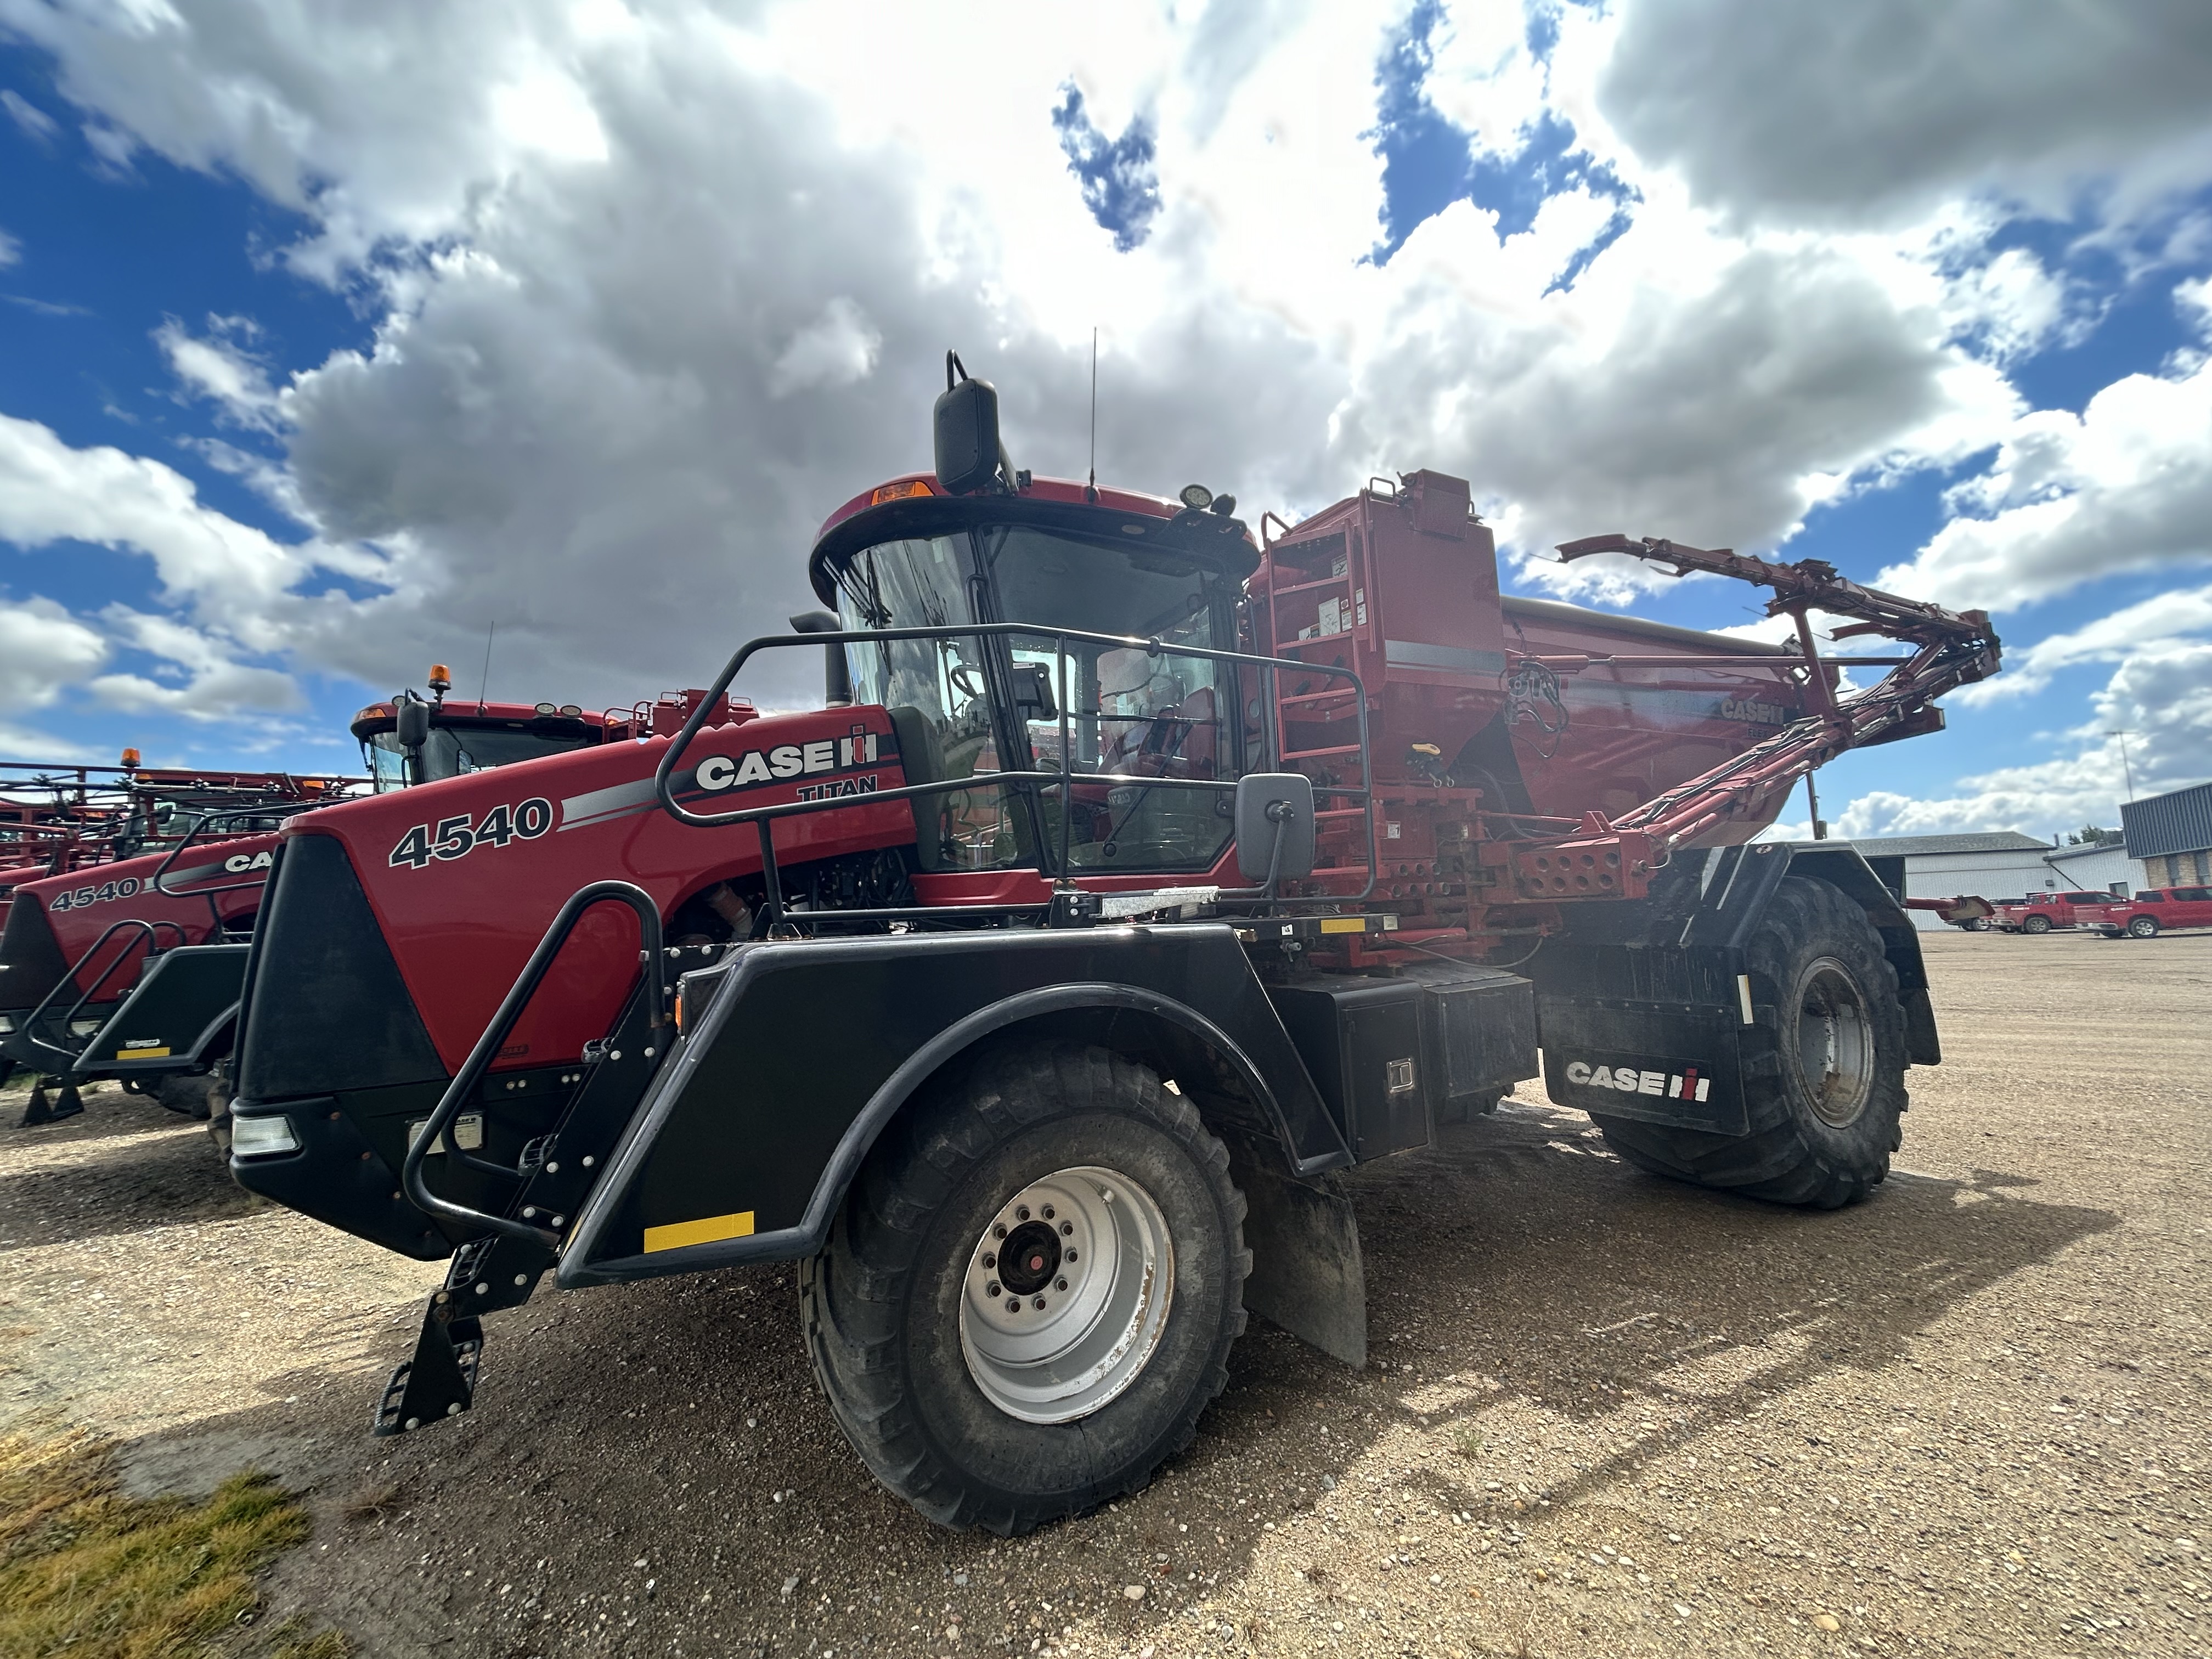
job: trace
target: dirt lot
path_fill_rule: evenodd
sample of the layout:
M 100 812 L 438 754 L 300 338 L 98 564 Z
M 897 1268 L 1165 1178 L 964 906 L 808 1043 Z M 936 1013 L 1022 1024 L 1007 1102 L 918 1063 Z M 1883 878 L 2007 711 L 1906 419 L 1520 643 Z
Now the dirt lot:
M 201 1130 L 110 1091 L 69 1125 L 0 1134 L 0 1322 L 13 1328 L 3 1415 L 46 1407 L 121 1437 L 139 1487 L 200 1491 L 247 1462 L 308 1488 L 317 1533 L 273 1575 L 274 1608 L 337 1625 L 368 1655 L 919 1654 L 2212 1654 L 2206 1247 L 2212 1153 L 2212 935 L 2133 942 L 1943 934 L 1928 939 L 1948 1062 L 1915 1073 L 1900 1171 L 1870 1204 L 1829 1215 L 1785 1212 L 1646 1178 L 1607 1156 L 1584 1117 L 1545 1105 L 1533 1084 L 1492 1119 L 1358 1175 L 1377 1358 L 1355 1374 L 1256 1324 L 1195 1447 L 1137 1500 L 1015 1543 L 941 1533 L 878 1492 L 845 1448 L 806 1371 L 790 1273 L 766 1269 L 557 1296 L 493 1319 L 477 1412 L 398 1442 L 365 1432 L 382 1373 L 408 1352 L 420 1296 L 438 1276 L 252 1199 L 227 1182 Z

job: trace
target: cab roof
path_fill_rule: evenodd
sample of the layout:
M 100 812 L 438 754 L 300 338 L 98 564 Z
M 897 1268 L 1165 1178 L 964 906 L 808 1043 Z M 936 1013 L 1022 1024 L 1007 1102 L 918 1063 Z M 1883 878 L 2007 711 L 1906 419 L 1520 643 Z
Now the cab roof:
M 907 536 L 934 535 L 984 516 L 1070 531 L 1159 538 L 1159 543 L 1224 569 L 1241 581 L 1257 568 L 1259 554 L 1245 526 L 1236 518 L 1192 509 L 1164 498 L 1066 479 L 1034 477 L 1012 492 L 955 496 L 942 492 L 933 473 L 913 473 L 888 481 L 850 499 L 824 520 L 809 561 L 809 580 L 823 604 L 835 604 L 836 590 L 828 564 L 868 545 Z
M 479 729 L 500 727 L 570 734 L 604 729 L 605 722 L 604 714 L 583 711 L 575 705 L 527 704 L 450 699 L 430 705 L 432 724 L 437 727 Z M 387 700 L 365 706 L 353 717 L 349 729 L 356 738 L 363 738 L 396 727 L 396 702 Z

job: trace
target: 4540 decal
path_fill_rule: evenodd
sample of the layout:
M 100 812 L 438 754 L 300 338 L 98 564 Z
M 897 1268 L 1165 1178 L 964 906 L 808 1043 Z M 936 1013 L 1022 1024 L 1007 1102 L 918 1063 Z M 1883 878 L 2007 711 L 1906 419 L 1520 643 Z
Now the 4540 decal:
M 120 880 L 111 880 L 95 886 L 87 886 L 56 895 L 46 907 L 50 912 L 59 912 L 134 896 L 141 890 L 141 882 L 136 878 L 126 878 Z
M 449 860 L 461 859 L 482 845 L 504 848 L 512 840 L 534 840 L 546 834 L 554 823 L 555 811 L 550 800 L 532 798 L 511 805 L 503 804 L 492 807 L 476 821 L 467 812 L 410 827 L 388 855 L 389 867 L 425 868 L 433 860 Z

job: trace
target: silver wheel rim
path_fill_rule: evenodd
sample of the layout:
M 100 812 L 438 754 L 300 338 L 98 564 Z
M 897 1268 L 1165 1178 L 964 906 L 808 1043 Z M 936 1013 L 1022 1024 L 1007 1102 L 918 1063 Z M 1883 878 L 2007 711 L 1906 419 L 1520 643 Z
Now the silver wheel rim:
M 2150 918 L 2136 918 L 2130 922 L 2130 931 L 2138 937 L 2149 937 L 2157 931 L 2157 923 Z
M 1798 978 L 1796 1052 L 1801 1079 L 1815 1115 L 1832 1127 L 1846 1127 L 1862 1115 L 1872 1093 L 1875 1047 L 1873 1026 L 1865 1000 L 1845 965 L 1834 957 L 1821 957 L 1808 964 Z
M 1133 1384 L 1155 1352 L 1173 1298 L 1174 1254 L 1164 1213 L 1149 1194 L 1126 1174 L 1100 1166 L 1075 1166 L 1039 1178 L 1006 1200 L 969 1253 L 958 1315 L 962 1349 L 972 1379 L 991 1404 L 1016 1419 L 1042 1424 L 1066 1423 L 1097 1411 Z

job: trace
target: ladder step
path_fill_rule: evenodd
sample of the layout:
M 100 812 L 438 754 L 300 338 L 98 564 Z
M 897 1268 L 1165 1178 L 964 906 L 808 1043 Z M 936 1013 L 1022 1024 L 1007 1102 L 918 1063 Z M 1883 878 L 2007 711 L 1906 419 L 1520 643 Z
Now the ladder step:
M 1353 687 L 1345 687 L 1318 692 L 1300 694 L 1278 698 L 1279 707 L 1315 703 L 1326 701 L 1353 698 L 1356 695 Z
M 1275 587 L 1272 591 L 1274 597 L 1279 598 L 1291 594 L 1332 587 L 1348 587 L 1352 580 L 1348 574 Z
M 1332 818 L 1359 818 L 1367 817 L 1368 808 L 1349 808 L 1346 809 L 1329 809 L 1317 811 L 1314 815 L 1316 821 Z
M 1360 752 L 1360 744 L 1353 744 L 1297 751 L 1285 751 L 1280 757 L 1285 762 L 1356 754 Z

